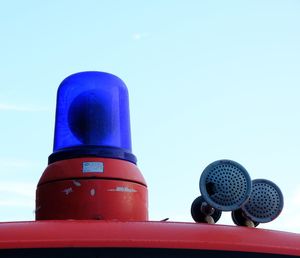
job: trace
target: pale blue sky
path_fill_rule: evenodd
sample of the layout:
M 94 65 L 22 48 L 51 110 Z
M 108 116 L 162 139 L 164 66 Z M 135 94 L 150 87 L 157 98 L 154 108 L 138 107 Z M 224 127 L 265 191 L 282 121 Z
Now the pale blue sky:
M 300 2 L 296 0 L 268 1 L 112 1 L 0 1 L 0 62 L 1 68 L 0 87 L 0 141 L 1 145 L 0 154 L 0 220 L 32 220 L 34 216 L 34 193 L 36 184 L 47 163 L 47 158 L 52 152 L 55 102 L 57 87 L 66 76 L 76 72 L 91 70 L 105 71 L 119 76 L 129 86 L 133 151 L 138 159 L 138 165 L 145 177 L 149 187 L 149 210 L 151 219 L 158 220 L 168 217 L 172 220 L 191 221 L 190 204 L 199 194 L 198 181 L 201 173 L 208 164 L 218 159 L 229 158 L 241 163 L 248 171 L 252 178 L 266 178 L 272 180 L 281 188 L 285 198 L 285 206 L 282 215 L 275 221 L 260 227 L 300 232 L 300 222 L 296 220 L 300 212 L 300 135 L 299 111 L 300 107 Z M 224 214 L 220 223 L 232 224 L 229 214 Z

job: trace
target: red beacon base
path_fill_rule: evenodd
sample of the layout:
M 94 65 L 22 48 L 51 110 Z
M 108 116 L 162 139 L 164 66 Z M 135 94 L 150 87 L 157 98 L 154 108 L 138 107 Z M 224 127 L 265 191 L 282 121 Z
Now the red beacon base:
M 36 194 L 36 220 L 64 220 L 68 219 L 85 220 L 89 219 L 108 220 L 148 221 L 148 195 L 146 183 L 141 173 L 136 165 L 127 161 L 117 159 L 88 157 L 86 158 L 77 158 L 57 161 L 49 165 L 44 172 L 38 184 Z

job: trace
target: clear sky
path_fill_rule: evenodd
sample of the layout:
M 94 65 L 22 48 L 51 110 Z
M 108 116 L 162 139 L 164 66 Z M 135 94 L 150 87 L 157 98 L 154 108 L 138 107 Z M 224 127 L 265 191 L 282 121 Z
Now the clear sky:
M 56 90 L 61 81 L 70 74 L 90 70 L 104 71 L 115 74 L 128 85 L 130 99 L 133 152 L 138 157 L 138 165 L 147 181 L 149 189 L 149 204 L 150 220 L 160 220 L 166 218 L 175 221 L 191 221 L 190 208 L 192 201 L 200 194 L 198 183 L 202 171 L 207 165 L 215 160 L 226 158 L 239 162 L 247 169 L 252 178 L 266 178 L 275 182 L 281 189 L 285 198 L 284 210 L 276 221 L 258 227 L 300 232 L 300 161 L 300 116 L 300 1 L 295 0 L 209 1 L 90 1 L 53 0 L 49 1 L 0 1 L 0 64 L 1 68 L 0 85 L 0 166 L 0 221 L 21 220 L 34 220 L 35 188 L 41 174 L 47 165 L 47 158 L 52 152 Z M 225 213 L 219 221 L 223 224 L 232 224 L 229 213 Z

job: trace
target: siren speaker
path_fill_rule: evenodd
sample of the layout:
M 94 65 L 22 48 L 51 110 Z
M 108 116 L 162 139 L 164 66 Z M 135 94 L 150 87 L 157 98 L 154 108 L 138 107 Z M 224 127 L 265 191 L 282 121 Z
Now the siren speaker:
M 232 217 L 233 222 L 237 225 L 240 226 L 257 227 L 259 224 L 260 223 L 251 220 L 246 216 L 242 209 L 237 209 L 239 210 L 232 211 L 231 215 Z
M 281 191 L 277 185 L 271 181 L 264 179 L 257 179 L 252 181 L 252 189 L 250 197 L 247 203 L 246 203 L 238 210 L 232 212 L 232 218 L 235 224 L 240 225 L 245 225 L 245 220 L 251 220 L 256 227 L 260 223 L 266 223 L 271 221 L 278 217 L 281 212 L 283 208 L 284 203 L 283 196 Z
M 230 160 L 219 160 L 212 163 L 205 168 L 200 178 L 200 191 L 202 196 L 207 203 L 211 206 L 217 210 L 226 211 L 231 211 L 239 209 L 249 199 L 251 191 L 251 180 L 249 175 L 245 168 L 237 162 Z
M 198 196 L 193 202 L 191 208 L 191 215 L 195 222 L 207 222 L 207 216 L 211 216 L 213 218 L 214 222 L 216 222 L 220 219 L 222 212 L 211 207 L 204 207 L 204 206 L 206 202 L 202 196 Z M 204 211 L 203 212 L 203 207 L 206 210 Z

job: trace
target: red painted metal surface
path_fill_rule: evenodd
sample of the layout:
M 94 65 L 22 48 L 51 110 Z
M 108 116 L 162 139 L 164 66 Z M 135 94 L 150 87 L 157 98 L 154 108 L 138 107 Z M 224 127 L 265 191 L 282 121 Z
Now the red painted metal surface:
M 47 221 L 25 222 L 0 223 L 0 249 L 33 248 L 52 248 L 75 247 L 120 247 L 143 248 L 161 248 L 211 250 L 239 251 L 265 253 L 282 254 L 300 256 L 300 235 L 291 233 L 260 229 L 232 226 L 200 224 L 192 223 L 156 222 L 125 222 L 103 221 L 85 221 Z
M 58 161 L 51 164 L 46 168 L 38 184 L 39 185 L 47 183 L 54 181 L 78 178 L 87 178 L 110 179 L 116 179 L 130 181 L 134 182 L 139 183 L 146 186 L 145 180 L 137 166 L 130 162 L 117 159 L 90 157 L 84 158 L 77 158 Z M 104 173 L 99 173 L 87 172 L 83 173 L 82 168 L 82 162 L 103 162 L 104 166 Z
M 148 199 L 147 187 L 144 179 L 137 166 L 129 162 L 115 159 L 101 158 L 76 158 L 56 162 L 48 166 L 39 181 L 36 193 L 36 220 L 65 219 L 104 219 L 109 220 L 114 219 L 131 221 L 135 220 L 139 221 L 148 220 Z M 103 166 L 103 172 L 83 172 L 83 162 L 100 162 Z
M 146 189 L 143 185 L 126 181 L 90 179 L 78 180 L 70 180 L 59 181 L 49 184 L 41 185 L 39 188 L 37 209 L 37 219 L 85 219 L 100 219 L 139 220 L 146 220 L 148 215 L 145 196 L 147 196 Z

